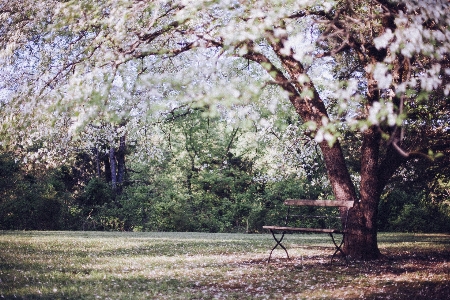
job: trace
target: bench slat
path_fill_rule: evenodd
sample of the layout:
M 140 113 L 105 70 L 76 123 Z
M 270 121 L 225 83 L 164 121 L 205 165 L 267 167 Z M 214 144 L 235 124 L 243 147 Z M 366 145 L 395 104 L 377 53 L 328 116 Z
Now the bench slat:
M 287 231 L 305 232 L 314 233 L 344 233 L 344 231 L 337 229 L 329 229 L 309 228 L 303 228 L 293 227 L 273 226 L 263 226 L 264 229 L 272 230 Z
M 350 201 L 328 200 L 315 200 L 295 199 L 286 199 L 284 203 L 285 205 L 296 206 L 312 206 L 333 207 L 345 207 L 349 208 L 353 207 L 354 203 L 354 201 Z

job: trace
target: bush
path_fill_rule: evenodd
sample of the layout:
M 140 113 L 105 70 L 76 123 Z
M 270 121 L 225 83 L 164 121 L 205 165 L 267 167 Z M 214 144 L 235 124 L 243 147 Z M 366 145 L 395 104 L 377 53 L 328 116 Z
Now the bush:
M 445 206 L 440 206 L 427 200 L 426 195 L 419 193 L 413 194 L 400 190 L 394 190 L 384 197 L 380 203 L 379 210 L 378 225 L 379 231 L 408 232 L 450 232 L 450 215 L 445 210 Z
M 14 188 L 9 198 L 2 201 L 0 205 L 0 227 L 3 229 L 28 230 L 55 230 L 61 228 L 61 220 L 63 208 L 63 204 L 59 201 L 56 193 L 52 186 L 38 181 L 32 182 L 25 180 L 21 180 Z
M 78 200 L 80 204 L 87 210 L 91 210 L 93 207 L 102 206 L 103 204 L 112 202 L 113 198 L 113 194 L 110 185 L 104 180 L 100 178 L 94 177 L 88 183 L 84 189 L 83 193 L 81 195 Z

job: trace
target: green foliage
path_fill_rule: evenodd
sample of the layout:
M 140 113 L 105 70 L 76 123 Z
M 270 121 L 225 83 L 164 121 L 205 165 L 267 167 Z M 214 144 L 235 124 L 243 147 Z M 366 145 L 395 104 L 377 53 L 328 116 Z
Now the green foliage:
M 91 155 L 84 150 L 76 154 L 70 166 L 63 165 L 55 169 L 43 169 L 33 171 L 31 164 L 27 166 L 31 171 L 25 171 L 12 154 L 2 154 L 0 158 L 0 209 L 0 229 L 67 229 L 125 231 L 186 231 L 209 232 L 263 232 L 262 225 L 281 223 L 286 213 L 283 201 L 288 198 L 301 198 L 310 199 L 327 198 L 332 195 L 331 187 L 323 179 L 324 166 L 317 154 L 309 148 L 296 148 L 290 160 L 300 162 L 289 169 L 277 170 L 276 166 L 287 166 L 286 162 L 279 163 L 278 158 L 271 157 L 271 144 L 267 139 L 260 143 L 246 143 L 253 134 L 252 129 L 237 123 L 230 126 L 224 118 L 204 116 L 202 109 L 188 110 L 177 113 L 160 126 L 165 137 L 160 156 L 143 160 L 135 160 L 132 152 L 128 153 L 129 179 L 123 186 L 123 191 L 119 196 L 113 193 L 111 186 L 105 179 L 95 177 L 95 164 Z M 379 210 L 379 229 L 385 231 L 436 232 L 449 230 L 449 208 L 446 204 L 447 172 L 445 168 L 428 169 L 424 176 L 419 171 L 426 166 L 420 166 L 408 175 L 409 182 L 402 185 L 403 175 L 393 182 L 392 191 L 383 197 Z M 354 174 L 359 172 L 359 163 L 354 156 L 359 150 L 354 135 L 347 135 L 346 152 L 350 158 L 349 163 Z M 316 208 L 302 208 L 301 214 L 323 214 Z M 144 146 L 144 140 L 138 140 L 132 151 Z M 277 129 L 274 135 L 281 136 L 284 129 Z M 108 174 L 104 163 L 100 173 Z
M 388 194 L 381 200 L 379 208 L 378 227 L 380 231 L 409 232 L 450 232 L 450 215 L 446 209 L 446 205 L 430 202 L 428 197 L 423 193 L 412 193 L 397 189 Z
M 274 224 L 283 224 L 287 211 L 287 207 L 282 203 L 287 199 L 317 199 L 331 194 L 331 192 L 323 189 L 319 186 L 311 185 L 308 178 L 299 178 L 294 176 L 281 180 L 267 183 L 265 188 L 264 199 L 264 206 L 260 213 L 261 215 L 257 223 L 257 227 L 260 232 L 263 225 Z M 299 214 L 315 215 L 321 209 L 310 207 L 300 207 L 297 212 Z
M 0 194 L 4 197 L 3 193 L 6 193 L 8 189 L 10 189 L 15 184 L 18 171 L 19 171 L 19 164 L 15 162 L 14 157 L 9 153 L 0 153 Z
M 62 168 L 41 176 L 32 175 L 27 173 L 21 169 L 19 164 L 15 162 L 12 156 L 3 154 L 0 158 L 0 179 L 2 182 L 1 188 L 0 211 L 0 228 L 5 229 L 48 230 L 66 228 L 70 222 L 70 214 L 68 211 L 68 201 L 70 197 L 66 187 L 66 182 L 62 179 L 61 175 L 68 171 Z
M 78 200 L 80 204 L 88 209 L 98 206 L 102 206 L 103 204 L 111 202 L 113 198 L 113 194 L 110 186 L 104 179 L 95 177 L 88 182 L 82 194 Z
M 60 200 L 55 196 L 57 195 L 56 191 L 51 184 L 42 184 L 30 178 L 29 181 L 22 181 L 17 187 L 17 198 L 14 202 L 10 202 L 8 214 L 8 218 L 5 220 L 9 226 L 13 226 L 17 229 L 35 230 L 36 229 L 45 230 L 60 229 L 60 219 L 62 206 Z
M 404 205 L 397 217 L 391 221 L 391 226 L 395 231 L 412 232 L 422 232 L 428 230 L 435 231 L 436 222 L 434 222 L 436 215 L 430 213 L 429 208 L 425 207 L 417 207 L 415 204 L 409 203 Z

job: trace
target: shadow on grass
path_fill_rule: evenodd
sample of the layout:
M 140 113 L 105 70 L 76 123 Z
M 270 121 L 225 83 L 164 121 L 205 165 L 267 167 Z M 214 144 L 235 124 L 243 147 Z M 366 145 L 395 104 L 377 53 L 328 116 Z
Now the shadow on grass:
M 99 234 L 100 238 L 95 240 L 96 235 L 90 232 L 85 240 L 86 233 L 75 234 L 71 232 L 65 240 L 55 234 L 50 236 L 49 241 L 35 240 L 16 243 L 14 239 L 0 244 L 0 299 L 50 299 L 253 299 L 445 299 L 450 299 L 450 249 L 445 247 L 450 240 L 449 236 L 435 235 L 420 236 L 410 235 L 390 235 L 383 237 L 384 250 L 389 255 L 377 261 L 366 262 L 351 260 L 350 265 L 329 265 L 333 249 L 324 243 L 305 245 L 294 239 L 290 245 L 290 260 L 286 259 L 284 251 L 278 252 L 269 265 L 267 260 L 273 241 L 267 236 L 249 236 L 252 241 L 223 236 L 195 235 L 201 238 L 172 235 L 173 239 L 146 238 L 147 235 L 137 235 L 139 240 L 124 243 L 125 234 Z
M 103 280 L 95 280 L 89 279 L 79 280 L 75 280 L 65 286 L 61 286 L 57 288 L 46 288 L 41 285 L 32 286 L 33 292 L 20 293 L 20 288 L 14 292 L 3 291 L 0 297 L 2 299 L 201 299 L 201 292 L 186 294 L 183 290 L 191 288 L 196 285 L 192 282 L 165 277 L 157 279 L 151 279 L 140 276 L 140 277 L 121 278 L 117 277 L 110 278 Z
M 295 278 L 304 288 L 281 287 L 280 294 L 286 299 L 306 299 L 310 298 L 319 299 L 441 299 L 450 299 L 450 250 L 442 251 L 422 251 L 415 253 L 394 253 L 379 260 L 365 262 L 352 260 L 349 266 L 341 265 L 331 265 L 326 255 L 297 256 L 290 259 L 278 257 L 267 264 L 267 260 L 258 259 L 241 262 L 246 265 L 264 266 L 278 275 L 278 280 L 281 281 L 285 278 Z M 322 290 L 320 294 L 308 290 Z

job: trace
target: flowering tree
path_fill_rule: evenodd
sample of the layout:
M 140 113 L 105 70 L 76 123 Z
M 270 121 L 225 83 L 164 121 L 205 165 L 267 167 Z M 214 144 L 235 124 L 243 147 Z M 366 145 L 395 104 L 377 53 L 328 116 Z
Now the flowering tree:
M 378 257 L 376 219 L 380 195 L 395 172 L 407 162 L 419 159 L 433 160 L 443 153 L 448 155 L 450 69 L 449 60 L 450 38 L 449 1 L 391 1 L 387 0 L 355 1 L 150 1 L 132 1 L 84 0 L 62 3 L 47 1 L 54 6 L 27 6 L 27 14 L 12 5 L 3 4 L 0 11 L 7 25 L 2 30 L 2 68 L 5 74 L 2 83 L 15 82 L 6 87 L 9 101 L 3 101 L 3 131 L 11 121 L 16 127 L 25 120 L 21 116 L 37 109 L 50 109 L 54 115 L 66 112 L 73 117 L 73 127 L 77 128 L 100 115 L 111 120 L 118 120 L 124 115 L 148 115 L 165 104 L 170 108 L 181 105 L 208 107 L 214 114 L 220 105 L 231 107 L 257 100 L 269 86 L 277 86 L 273 99 L 288 99 L 303 122 L 302 134 L 317 142 L 321 150 L 335 198 L 339 200 L 355 200 L 346 249 L 351 256 L 369 259 Z M 352 181 L 341 146 L 348 131 L 353 131 L 358 140 L 353 154 L 360 158 L 360 174 L 357 182 Z M 32 69 L 32 73 L 18 79 L 12 70 Z

